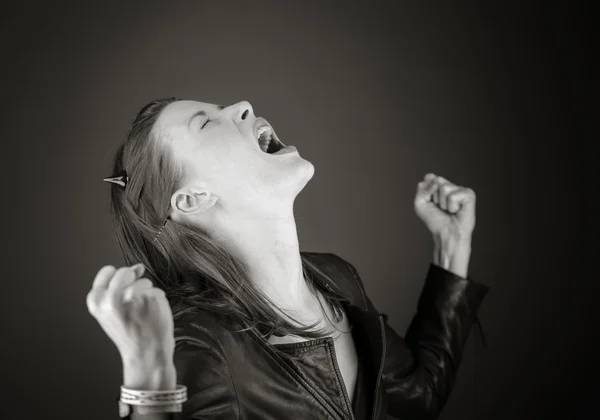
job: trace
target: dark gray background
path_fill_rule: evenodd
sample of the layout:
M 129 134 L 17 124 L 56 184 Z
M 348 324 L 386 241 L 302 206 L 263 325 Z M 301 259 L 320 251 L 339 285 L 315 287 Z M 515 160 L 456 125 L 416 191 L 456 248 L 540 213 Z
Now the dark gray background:
M 390 2 L 372 2 L 354 5 L 346 2 L 206 2 L 109 6 L 104 3 L 73 8 L 51 4 L 2 7 L 4 172 L 6 245 L 2 298 L 3 351 L 1 411 L 5 419 L 116 419 L 116 398 L 122 377 L 118 352 L 86 310 L 85 298 L 97 269 L 106 264 L 123 264 L 111 235 L 108 213 L 109 186 L 100 180 L 109 174 L 113 156 L 137 111 L 150 100 L 171 95 L 223 104 L 249 99 L 257 114 L 270 120 L 284 142 L 295 145 L 317 168 L 313 179 L 297 199 L 296 212 L 302 250 L 338 253 L 357 267 L 375 304 L 402 334 L 411 319 L 432 253 L 431 237 L 413 213 L 412 202 L 417 182 L 429 171 L 474 189 L 479 196 L 470 275 L 493 287 L 480 312 L 489 347 L 482 351 L 470 337 L 456 386 L 440 419 L 492 419 L 583 418 L 600 389 L 584 383 L 598 350 L 592 306 L 599 290 L 593 278 L 583 276 L 583 265 L 588 261 L 581 238 L 589 217 L 580 204 L 584 179 L 579 142 L 585 133 L 583 54 L 587 54 L 574 11 L 562 8 L 411 6 Z M 586 187 L 586 198 L 595 194 Z

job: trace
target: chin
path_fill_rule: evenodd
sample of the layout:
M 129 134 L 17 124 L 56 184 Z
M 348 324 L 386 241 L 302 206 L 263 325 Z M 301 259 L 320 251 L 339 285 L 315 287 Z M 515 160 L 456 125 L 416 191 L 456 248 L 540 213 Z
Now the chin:
M 314 176 L 315 169 L 312 163 L 300 157 L 292 162 L 291 161 L 286 165 L 285 172 L 279 179 L 279 186 L 285 193 L 283 194 L 291 194 L 292 196 L 296 196 Z
M 298 164 L 296 165 L 291 164 L 290 166 L 294 167 L 296 171 L 296 175 L 302 183 L 302 188 L 312 179 L 314 175 L 315 169 L 314 165 L 309 161 L 300 157 Z

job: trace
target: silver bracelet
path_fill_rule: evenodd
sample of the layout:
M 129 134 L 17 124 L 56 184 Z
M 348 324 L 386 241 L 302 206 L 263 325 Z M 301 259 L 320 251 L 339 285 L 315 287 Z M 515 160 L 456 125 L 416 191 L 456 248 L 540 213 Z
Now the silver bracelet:
M 139 406 L 138 410 L 140 414 L 164 412 L 182 412 L 182 405 L 187 399 L 187 387 L 183 385 L 177 385 L 176 390 L 134 390 L 121 386 L 121 393 L 119 401 L 119 415 L 123 418 L 128 416 L 131 411 L 131 406 Z
M 187 399 L 187 388 L 183 385 L 177 385 L 176 390 L 133 390 L 121 386 L 121 394 L 120 401 L 129 405 L 152 406 L 160 406 L 178 404 L 184 403 Z

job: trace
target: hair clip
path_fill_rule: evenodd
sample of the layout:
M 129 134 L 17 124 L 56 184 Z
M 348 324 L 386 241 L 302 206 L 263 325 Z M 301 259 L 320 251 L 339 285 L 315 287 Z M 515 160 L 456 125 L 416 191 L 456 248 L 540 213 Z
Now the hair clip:
M 103 181 L 113 183 L 125 188 L 128 181 L 128 177 L 126 171 L 123 169 L 117 173 L 107 178 L 104 178 Z
M 156 242 L 163 231 L 168 221 L 169 219 L 170 221 L 170 216 L 167 216 L 159 231 L 155 237 L 153 241 L 154 244 Z

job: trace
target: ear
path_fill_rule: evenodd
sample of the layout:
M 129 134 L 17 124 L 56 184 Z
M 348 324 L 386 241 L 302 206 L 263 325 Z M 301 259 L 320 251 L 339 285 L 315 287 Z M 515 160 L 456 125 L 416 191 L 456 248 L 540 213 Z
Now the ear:
M 175 192 L 171 198 L 171 207 L 184 214 L 190 214 L 206 212 L 211 209 L 218 199 L 218 197 L 207 190 L 194 189 L 190 188 L 184 188 Z

